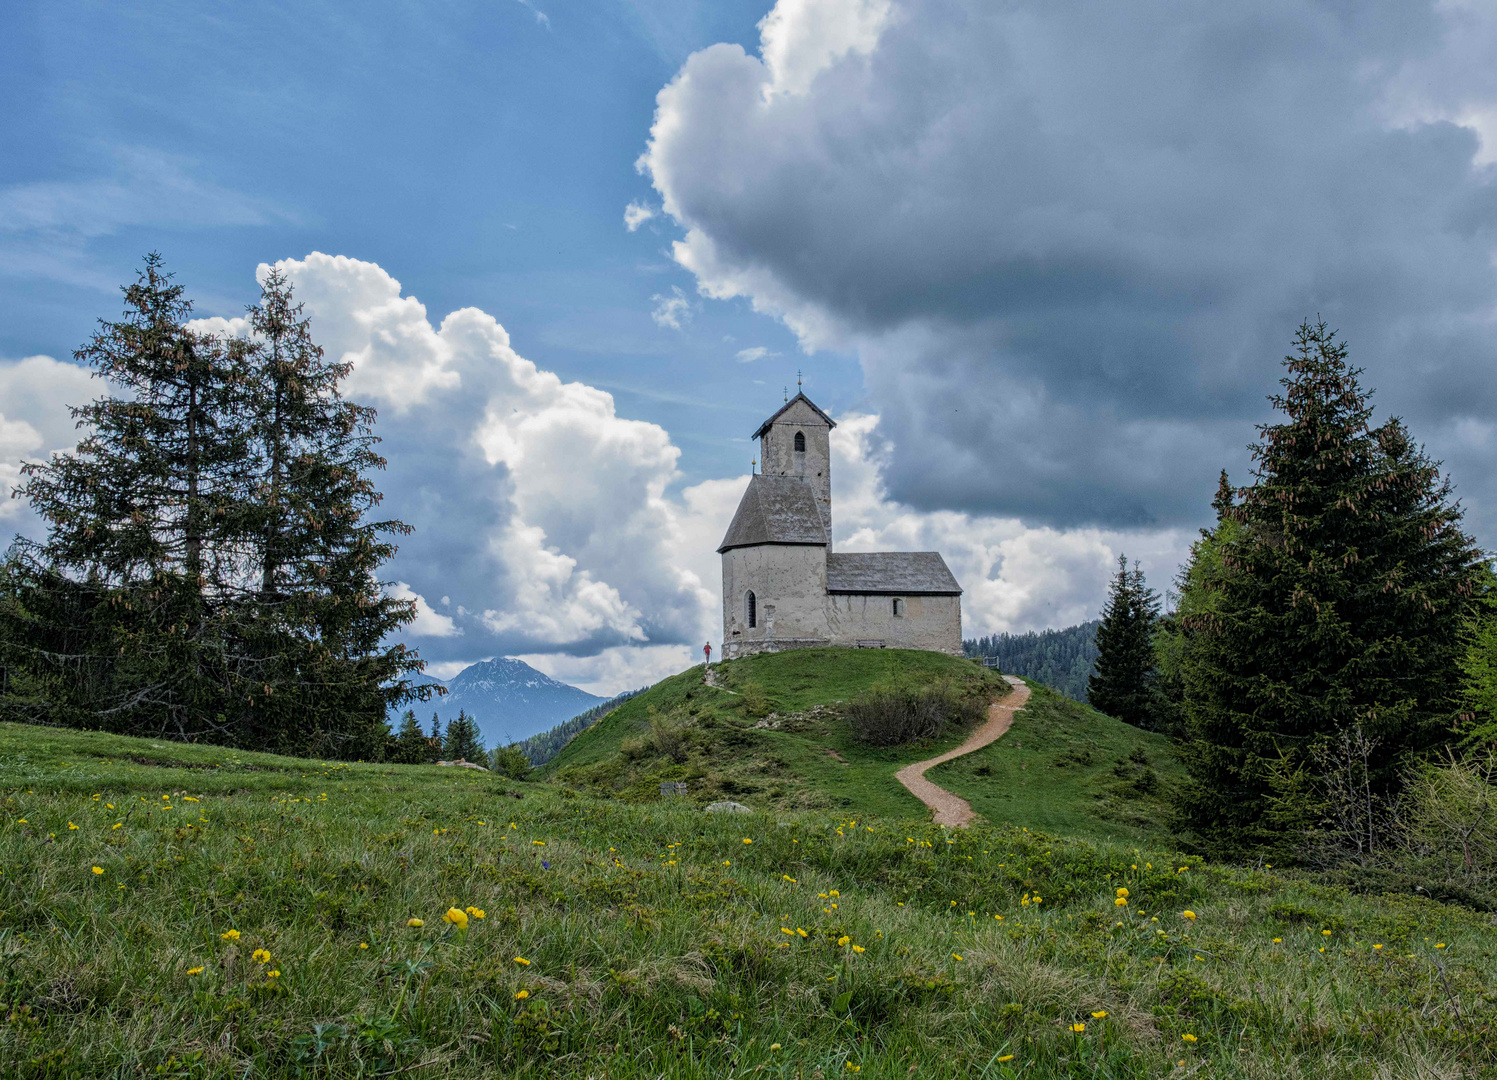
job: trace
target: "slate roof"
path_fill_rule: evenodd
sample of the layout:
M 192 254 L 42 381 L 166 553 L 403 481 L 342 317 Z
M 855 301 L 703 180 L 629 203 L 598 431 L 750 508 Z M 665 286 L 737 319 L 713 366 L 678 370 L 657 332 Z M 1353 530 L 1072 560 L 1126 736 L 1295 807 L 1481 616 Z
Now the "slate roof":
M 835 422 L 808 398 L 801 391 L 787 402 L 755 431 L 752 438 L 757 439 L 762 437 L 776 420 L 798 402 L 803 402 L 813 410 L 827 425 L 829 429 L 836 426 Z
M 721 553 L 732 548 L 765 544 L 828 545 L 828 537 L 811 486 L 798 477 L 755 474 L 743 496 L 726 534 L 717 551 Z
M 937 595 L 959 595 L 963 592 L 939 552 L 829 553 L 827 563 L 827 587 L 829 593 Z

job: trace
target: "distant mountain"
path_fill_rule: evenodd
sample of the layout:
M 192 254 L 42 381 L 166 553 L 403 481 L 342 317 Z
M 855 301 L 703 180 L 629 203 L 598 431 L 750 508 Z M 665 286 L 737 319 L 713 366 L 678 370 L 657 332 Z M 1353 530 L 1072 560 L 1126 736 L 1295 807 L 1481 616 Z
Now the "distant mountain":
M 445 722 L 457 716 L 460 710 L 477 719 L 486 747 L 491 749 L 544 732 L 607 700 L 551 678 L 523 662 L 510 658 L 498 658 L 473 664 L 445 683 L 449 692 L 428 702 L 409 705 L 426 728 L 434 712 Z
M 1001 671 L 1029 678 L 1058 690 L 1083 703 L 1087 702 L 1087 684 L 1098 654 L 1094 639 L 1100 620 L 1093 620 L 1068 628 L 1021 634 L 1005 633 L 962 642 L 966 656 L 995 656 Z

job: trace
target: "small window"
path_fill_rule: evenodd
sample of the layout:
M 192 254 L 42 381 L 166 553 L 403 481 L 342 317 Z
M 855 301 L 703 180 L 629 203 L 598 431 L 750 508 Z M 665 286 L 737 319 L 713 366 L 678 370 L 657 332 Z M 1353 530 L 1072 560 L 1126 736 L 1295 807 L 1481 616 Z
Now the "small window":
M 746 592 L 745 603 L 745 615 L 747 628 L 755 628 L 757 624 L 757 608 L 755 595 L 752 591 Z
M 894 598 L 892 601 L 892 613 L 894 617 L 899 618 L 905 616 L 905 601 L 901 598 Z
M 805 452 L 806 448 L 806 441 L 803 432 L 797 431 L 794 436 L 793 447 L 796 452 Z

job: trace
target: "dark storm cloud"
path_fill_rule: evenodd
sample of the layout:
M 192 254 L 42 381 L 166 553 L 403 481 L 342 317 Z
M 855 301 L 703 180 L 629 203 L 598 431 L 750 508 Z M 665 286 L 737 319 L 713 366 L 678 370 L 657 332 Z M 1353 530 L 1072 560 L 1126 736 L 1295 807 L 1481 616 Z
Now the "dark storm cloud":
M 695 54 L 663 93 L 645 162 L 668 212 L 688 230 L 676 253 L 710 296 L 746 295 L 795 326 L 808 346 L 857 349 L 890 451 L 885 477 L 894 496 L 915 506 L 1019 515 L 1039 522 L 1133 527 L 1200 521 L 1220 466 L 1244 480 L 1245 453 L 1296 324 L 1318 313 L 1345 335 L 1383 414 L 1405 415 L 1486 518 L 1497 499 L 1486 476 L 1497 373 L 1497 169 L 1480 163 L 1482 117 L 1497 138 L 1497 90 L 1477 42 L 1497 43 L 1496 17 L 1477 7 L 1399 3 L 1005 3 L 982 0 L 783 0 L 766 24 L 762 59 L 723 45 Z

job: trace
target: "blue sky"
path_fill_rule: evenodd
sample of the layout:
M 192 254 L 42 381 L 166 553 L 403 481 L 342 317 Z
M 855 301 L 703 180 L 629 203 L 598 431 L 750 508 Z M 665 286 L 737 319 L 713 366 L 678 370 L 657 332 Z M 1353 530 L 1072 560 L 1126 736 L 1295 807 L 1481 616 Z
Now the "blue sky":
M 1154 585 L 1165 588 L 1209 510 L 1219 468 L 1248 481 L 1247 449 L 1298 321 L 1321 314 L 1345 337 L 1383 416 L 1396 413 L 1446 464 L 1478 539 L 1493 547 L 1497 503 L 1497 8 L 1480 0 L 1244 0 L 1230 5 L 968 0 L 489 0 L 485 3 L 17 3 L 0 16 L 0 485 L 16 483 L 20 463 L 73 445 L 66 406 L 98 391 L 69 360 L 147 250 L 161 250 L 213 332 L 235 333 L 263 265 L 283 266 L 329 351 L 355 364 L 349 393 L 379 408 L 388 509 L 417 527 L 389 568 L 392 590 L 420 601 L 410 638 L 440 675 L 493 655 L 519 655 L 557 677 L 605 694 L 680 670 L 721 627 L 717 543 L 747 478 L 752 431 L 804 368 L 808 393 L 840 421 L 833 441 L 834 539 L 843 550 L 940 549 L 963 585 L 967 634 L 1067 625 L 1096 614 L 1118 552 L 1140 558 Z M 0 502 L 0 532 L 39 530 L 25 505 Z

